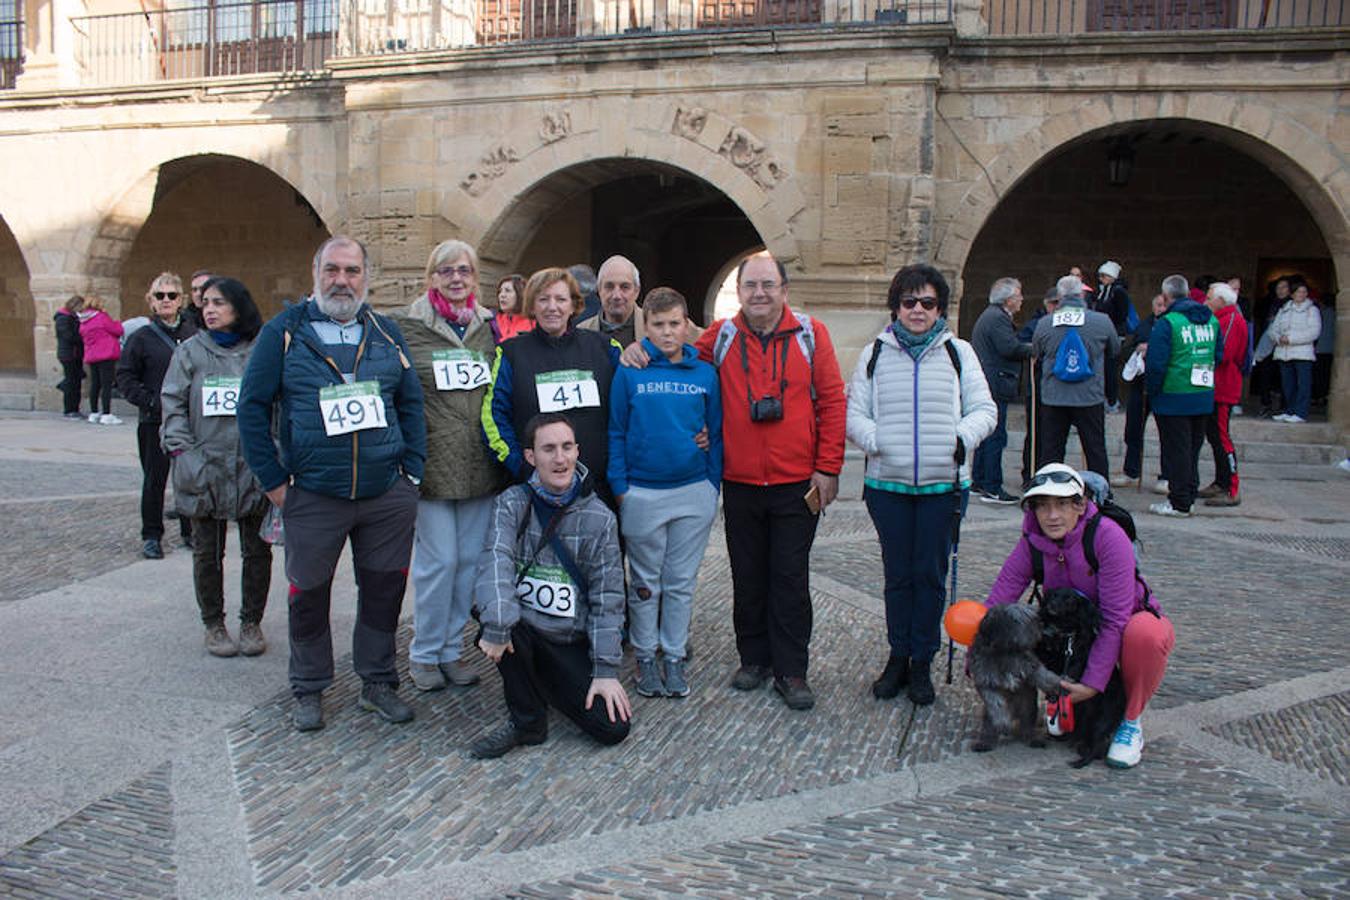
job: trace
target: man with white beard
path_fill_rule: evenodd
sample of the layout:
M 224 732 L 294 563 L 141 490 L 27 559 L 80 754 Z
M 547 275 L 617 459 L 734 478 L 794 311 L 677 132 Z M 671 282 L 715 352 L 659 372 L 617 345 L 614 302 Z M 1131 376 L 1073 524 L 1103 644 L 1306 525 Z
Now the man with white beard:
M 357 585 L 357 619 L 353 634 L 353 665 L 363 684 L 359 704 L 390 722 L 409 722 L 415 713 L 396 693 L 395 640 L 411 553 L 418 495 L 427 453 L 422 391 L 402 335 L 392 321 L 367 306 L 368 257 L 361 243 L 341 235 L 326 240 L 314 258 L 314 295 L 270 320 L 258 336 L 240 387 L 237 420 L 245 457 L 283 519 L 289 592 L 290 682 L 296 701 L 292 724 L 302 732 L 323 728 L 321 693 L 332 683 L 334 667 L 329 612 L 333 574 L 342 549 L 350 538 Z

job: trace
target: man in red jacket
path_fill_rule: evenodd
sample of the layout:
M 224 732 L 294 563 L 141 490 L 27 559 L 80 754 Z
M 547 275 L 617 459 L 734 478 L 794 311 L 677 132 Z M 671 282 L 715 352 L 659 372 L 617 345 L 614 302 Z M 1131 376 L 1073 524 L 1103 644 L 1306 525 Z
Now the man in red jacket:
M 1248 326 L 1237 305 L 1237 293 L 1225 282 L 1214 282 L 1209 286 L 1205 302 L 1217 318 L 1220 338 L 1223 346 L 1222 357 L 1214 372 L 1215 408 L 1206 425 L 1206 437 L 1212 449 L 1215 463 L 1215 482 L 1198 492 L 1207 506 L 1229 507 L 1240 505 L 1238 472 L 1234 445 L 1231 436 L 1231 410 L 1241 399 L 1243 374 L 1241 367 L 1248 351 Z

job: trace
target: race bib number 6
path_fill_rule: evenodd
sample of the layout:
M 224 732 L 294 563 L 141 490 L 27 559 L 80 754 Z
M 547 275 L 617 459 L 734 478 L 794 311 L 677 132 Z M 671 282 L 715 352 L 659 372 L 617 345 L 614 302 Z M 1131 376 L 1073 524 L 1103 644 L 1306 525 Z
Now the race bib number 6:
M 378 381 L 361 381 L 350 384 L 329 386 L 320 390 L 319 405 L 327 436 L 337 436 L 363 430 L 387 427 L 386 410 Z
M 489 366 L 484 356 L 476 351 L 457 349 L 447 349 L 432 351 L 433 371 L 437 391 L 469 391 L 485 385 L 489 382 Z
M 530 568 L 522 577 L 516 588 L 517 599 L 524 605 L 543 614 L 557 617 L 576 618 L 576 589 L 565 569 L 558 567 L 536 565 Z
M 588 370 L 564 370 L 535 375 L 535 379 L 539 408 L 541 412 L 558 412 L 575 408 L 600 406 L 600 396 L 594 374 Z
M 1214 384 L 1214 370 L 1212 365 L 1197 365 L 1192 367 L 1191 374 L 1191 385 L 1208 388 L 1213 388 Z
M 203 379 L 201 390 L 201 408 L 203 417 L 236 416 L 241 382 L 240 377 L 208 376 Z
M 1052 316 L 1052 326 L 1082 326 L 1085 321 L 1085 310 L 1080 308 L 1070 308 L 1056 311 Z

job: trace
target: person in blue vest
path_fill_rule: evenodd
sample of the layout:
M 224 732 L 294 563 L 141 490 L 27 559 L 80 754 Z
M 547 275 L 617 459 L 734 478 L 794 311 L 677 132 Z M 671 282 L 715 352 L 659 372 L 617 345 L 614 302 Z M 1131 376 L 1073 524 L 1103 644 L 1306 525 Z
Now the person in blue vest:
M 1208 306 L 1190 299 L 1187 278 L 1176 273 L 1163 279 L 1161 289 L 1169 304 L 1166 312 L 1155 324 L 1149 337 L 1145 360 L 1148 398 L 1157 423 L 1164 466 L 1168 476 L 1168 499 L 1151 505 L 1149 511 L 1162 516 L 1189 517 L 1199 488 L 1198 457 L 1205 440 L 1206 422 L 1214 410 L 1214 372 L 1223 350 L 1217 321 Z
M 273 505 L 282 511 L 289 590 L 290 684 L 296 700 L 292 724 L 302 732 L 323 728 L 321 693 L 332 684 L 334 665 L 329 612 L 333 576 L 342 549 L 350 539 L 358 593 L 352 649 L 354 667 L 363 682 L 359 704 L 390 722 L 409 722 L 415 713 L 397 694 L 395 635 L 405 590 L 427 448 L 422 388 L 398 326 L 367 305 L 368 255 L 360 242 L 340 234 L 325 241 L 314 258 L 314 296 L 278 314 L 261 330 L 243 378 L 237 420 L 246 459 Z

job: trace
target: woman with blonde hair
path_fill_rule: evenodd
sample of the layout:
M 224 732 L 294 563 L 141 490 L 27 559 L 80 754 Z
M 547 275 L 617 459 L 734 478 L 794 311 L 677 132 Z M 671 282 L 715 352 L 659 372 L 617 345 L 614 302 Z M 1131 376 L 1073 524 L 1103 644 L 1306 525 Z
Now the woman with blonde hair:
M 468 687 L 480 677 L 461 661 L 463 629 L 468 621 L 482 538 L 487 533 L 492 500 L 508 479 L 481 440 L 478 425 L 496 343 L 491 312 L 478 303 L 478 261 L 475 249 L 462 241 L 446 240 L 432 250 L 426 268 L 426 293 L 393 317 L 408 344 L 423 391 L 427 433 L 426 469 L 420 488 L 411 578 L 415 593 L 414 636 L 409 649 L 410 674 L 416 687 L 424 691 L 440 690 L 451 684 Z

